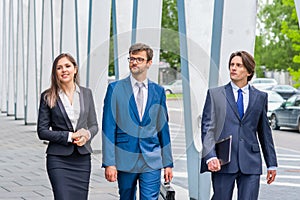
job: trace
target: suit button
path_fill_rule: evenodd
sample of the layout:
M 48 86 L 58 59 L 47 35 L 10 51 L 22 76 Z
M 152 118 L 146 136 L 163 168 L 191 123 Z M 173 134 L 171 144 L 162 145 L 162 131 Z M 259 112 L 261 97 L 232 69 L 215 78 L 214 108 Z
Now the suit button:
M 140 130 L 142 127 L 143 126 L 139 126 Z

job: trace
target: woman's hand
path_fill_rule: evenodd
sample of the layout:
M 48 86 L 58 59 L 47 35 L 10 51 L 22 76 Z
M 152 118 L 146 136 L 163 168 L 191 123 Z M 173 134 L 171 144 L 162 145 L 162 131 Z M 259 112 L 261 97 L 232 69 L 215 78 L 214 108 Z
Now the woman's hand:
M 88 130 L 81 128 L 83 129 L 81 129 L 76 132 L 72 134 L 73 143 L 77 145 L 78 146 L 82 146 L 86 144 L 86 143 L 90 138 L 90 134 Z

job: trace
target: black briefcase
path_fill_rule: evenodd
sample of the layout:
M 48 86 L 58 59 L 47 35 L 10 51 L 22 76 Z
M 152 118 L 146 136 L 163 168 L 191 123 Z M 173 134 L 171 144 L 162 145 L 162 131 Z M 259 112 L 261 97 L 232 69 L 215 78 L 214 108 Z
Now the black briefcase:
M 169 182 L 167 183 L 161 183 L 160 190 L 160 198 L 158 199 L 163 200 L 175 200 L 175 191 L 172 186 L 171 186 Z

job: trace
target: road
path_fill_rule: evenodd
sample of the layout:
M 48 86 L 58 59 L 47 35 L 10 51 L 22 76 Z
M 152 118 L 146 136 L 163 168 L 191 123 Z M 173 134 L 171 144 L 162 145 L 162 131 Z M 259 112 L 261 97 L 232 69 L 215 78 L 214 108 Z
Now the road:
M 276 181 L 270 185 L 266 185 L 266 167 L 264 164 L 263 167 L 264 171 L 261 177 L 261 185 L 259 199 L 262 200 L 280 200 L 284 199 L 293 200 L 299 199 L 300 189 L 300 133 L 287 128 L 277 131 L 273 131 L 273 135 L 279 166 L 277 172 Z M 167 100 L 170 122 L 170 126 L 172 142 L 173 154 L 175 163 L 174 172 L 174 178 L 173 183 L 187 189 L 188 185 L 186 161 L 186 149 L 184 125 L 183 105 L 181 100 Z

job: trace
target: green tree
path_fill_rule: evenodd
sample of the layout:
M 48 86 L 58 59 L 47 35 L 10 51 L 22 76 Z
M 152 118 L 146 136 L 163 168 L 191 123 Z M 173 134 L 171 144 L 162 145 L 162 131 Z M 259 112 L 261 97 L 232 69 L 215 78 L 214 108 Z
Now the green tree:
M 162 26 L 161 37 L 161 42 L 160 59 L 170 64 L 171 67 L 178 71 L 180 71 L 180 53 L 179 49 L 180 49 L 178 29 L 178 19 L 177 4 L 177 0 L 163 0 L 162 17 L 162 21 L 161 28 Z
M 300 59 L 299 54 L 300 50 L 299 41 L 300 43 L 299 29 L 294 2 L 294 0 L 273 0 L 272 4 L 267 4 L 260 8 L 258 15 L 258 27 L 259 33 L 256 37 L 255 50 L 255 58 L 258 66 L 265 66 L 269 70 L 283 70 L 287 72 L 288 68 L 294 69 L 298 69 L 300 62 L 294 62 Z
M 293 58 L 293 62 L 296 63 L 296 67 L 293 69 L 299 68 L 300 60 L 300 33 L 299 28 L 298 19 L 295 7 L 294 0 L 282 0 L 284 6 L 285 6 L 291 9 L 292 11 L 290 18 L 288 18 L 283 21 L 282 22 L 282 33 L 286 35 L 292 42 L 292 47 L 296 54 L 295 54 Z
M 296 83 L 293 85 L 295 88 L 300 88 L 300 69 L 296 70 L 292 69 L 293 68 L 288 68 L 288 70 L 290 74 L 292 76 L 292 80 Z

